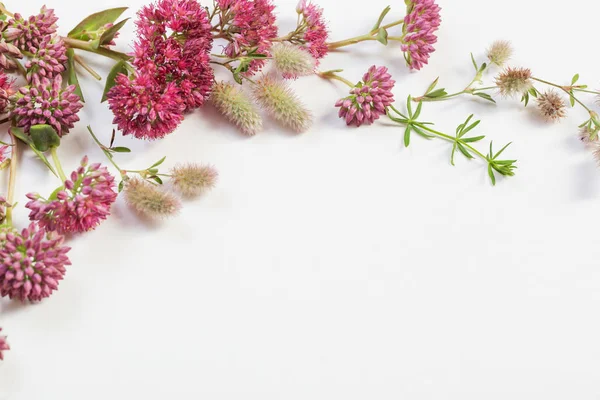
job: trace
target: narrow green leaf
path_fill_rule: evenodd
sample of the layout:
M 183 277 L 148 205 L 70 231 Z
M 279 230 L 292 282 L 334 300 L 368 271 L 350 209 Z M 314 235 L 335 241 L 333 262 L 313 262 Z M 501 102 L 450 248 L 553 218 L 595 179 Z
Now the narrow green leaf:
M 575 98 L 572 91 L 569 92 L 570 97 L 570 101 L 571 107 L 575 107 Z
M 495 159 L 501 154 L 503 153 L 501 152 L 505 152 L 503 151 L 513 143 L 511 142 L 510 142 L 502 148 L 499 152 L 494 155 L 493 159 Z
M 122 192 L 122 191 L 124 187 L 124 181 L 121 181 L 118 186 L 118 191 L 119 193 Z
M 75 61 L 74 59 L 75 53 L 73 48 L 67 48 L 67 71 L 68 85 L 75 85 L 75 93 L 80 97 L 81 101 L 85 103 L 85 100 L 78 80 L 77 73 L 75 67 Z
M 392 7 L 388 6 L 384 8 L 384 9 L 381 13 L 376 23 L 371 31 L 374 31 L 380 28 L 381 25 L 387 14 L 390 12 L 391 8 Z
M 479 120 L 478 120 L 466 128 L 461 132 L 461 137 L 463 136 L 470 131 L 479 125 L 481 121 Z
M 521 101 L 524 102 L 524 105 L 526 108 L 529 102 L 529 93 L 525 93 L 522 98 Z
M 57 178 L 58 176 L 52 165 L 44 154 L 37 149 L 36 148 L 33 143 L 29 143 L 29 145 L 32 150 L 38 157 L 48 168 Z
M 110 43 L 114 38 L 115 36 L 119 31 L 127 22 L 130 18 L 127 18 L 117 23 L 103 33 L 100 38 L 99 43 L 101 45 L 106 45 Z
M 437 77 L 428 88 L 425 94 L 428 94 L 434 90 L 438 83 L 439 79 L 439 77 Z
M 125 147 L 115 147 L 110 149 L 111 151 L 119 153 L 129 153 L 132 151 L 129 148 Z
M 376 40 L 384 45 L 387 45 L 388 43 L 387 37 L 388 39 L 388 33 L 386 29 L 381 28 L 378 32 L 376 38 Z
M 32 144 L 35 148 L 41 152 L 44 152 L 52 148 L 59 147 L 60 145 L 60 138 L 55 130 L 52 126 L 44 124 L 39 124 L 31 127 L 29 133 L 32 140 Z
M 466 138 L 462 138 L 461 141 L 467 143 L 471 143 L 479 141 L 485 138 L 485 136 L 483 135 L 474 137 Z
M 412 97 L 409 95 L 407 99 L 407 108 L 408 114 L 411 119 L 413 118 L 412 105 Z
M 68 36 L 72 38 L 82 38 L 87 32 L 96 31 L 108 24 L 114 23 L 127 9 L 126 7 L 109 9 L 96 13 L 90 15 L 84 19 L 73 29 L 69 32 Z
M 453 145 L 451 153 L 451 159 L 450 159 L 452 167 L 453 166 L 455 166 L 454 158 L 457 146 L 457 142 L 454 142 Z
M 479 69 L 478 71 L 479 73 L 483 73 L 487 67 L 487 63 L 483 63 Z
M 447 91 L 443 88 L 441 89 L 439 89 L 425 95 L 424 97 L 432 99 L 433 98 L 437 98 L 442 97 L 447 95 Z
M 479 93 L 474 93 L 474 95 L 489 101 L 493 103 L 497 103 L 496 102 L 490 95 L 486 93 L 478 92 Z
M 126 66 L 126 61 L 118 61 L 113 67 L 106 78 L 106 82 L 101 102 L 106 102 L 108 93 L 112 87 L 114 87 L 116 83 L 115 80 L 119 74 L 123 74 L 128 75 L 128 70 Z
M 407 125 L 404 136 L 404 143 L 405 147 L 408 147 L 410 143 L 410 138 L 411 128 L 411 124 Z
M 414 125 L 412 125 L 412 130 L 413 130 L 418 134 L 426 139 L 431 139 L 436 137 L 427 133 L 426 133 L 418 127 Z
M 580 76 L 579 74 L 575 74 L 572 79 L 572 80 L 571 84 L 573 85 L 578 81 Z
M 151 166 L 148 168 L 151 169 L 157 167 L 164 163 L 165 159 L 166 161 L 166 156 L 164 157 L 155 163 Z
M 151 176 L 150 179 L 152 179 L 157 183 L 161 185 L 163 184 L 163 183 L 162 179 L 158 176 L 154 175 L 155 176 Z
M 473 53 L 470 53 L 471 59 L 476 72 L 480 71 L 479 70 L 479 68 L 475 60 Z
M 234 78 L 235 82 L 241 85 L 243 83 L 242 78 L 239 73 L 235 73 L 234 71 L 233 76 L 233 80 Z

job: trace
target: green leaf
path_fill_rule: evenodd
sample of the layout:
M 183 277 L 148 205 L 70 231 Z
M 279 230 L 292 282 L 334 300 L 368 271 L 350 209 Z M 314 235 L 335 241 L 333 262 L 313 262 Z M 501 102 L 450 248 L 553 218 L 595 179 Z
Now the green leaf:
M 487 67 L 487 64 L 485 63 L 483 63 L 479 69 L 478 71 L 479 73 L 483 73 Z
M 243 81 L 242 82 L 242 77 L 237 73 L 234 72 L 233 75 L 233 79 L 234 77 L 235 82 L 241 85 L 242 85 Z
M 75 54 L 74 49 L 68 47 L 67 52 L 67 71 L 68 85 L 75 85 L 75 92 L 80 98 L 83 103 L 86 103 L 78 80 L 77 73 L 75 67 L 75 62 L 74 58 Z
M 529 93 L 535 98 L 537 98 L 538 94 L 537 88 L 533 87 L 529 90 Z
M 122 192 L 122 191 L 124 187 L 124 181 L 121 181 L 118 186 L 118 191 L 119 193 Z
M 486 93 L 478 92 L 479 93 L 474 93 L 474 95 L 480 97 L 493 103 L 497 103 L 496 102 L 490 95 Z
M 376 38 L 376 40 L 383 44 L 383 45 L 387 45 L 388 43 L 387 36 L 388 38 L 388 33 L 386 29 L 381 28 L 378 32 Z
M 462 144 L 458 143 L 457 142 L 457 146 L 459 150 L 460 150 L 463 155 L 469 159 L 473 159 L 474 158 Z
M 407 125 L 404 136 L 404 143 L 405 147 L 408 147 L 410 143 L 410 138 L 411 128 L 411 124 Z
M 473 53 L 470 53 L 471 59 L 476 72 L 479 72 L 479 68 L 475 60 Z
M 407 108 L 408 114 L 411 119 L 413 118 L 412 105 L 412 97 L 409 95 L 407 99 Z
M 460 136 L 462 137 L 463 136 L 470 131 L 479 125 L 481 121 L 479 120 L 475 122 L 462 131 Z M 465 124 L 466 126 L 466 123 Z
M 151 169 L 157 167 L 164 163 L 165 159 L 166 161 L 166 156 L 164 157 L 155 163 L 151 166 L 148 168 Z
M 471 143 L 479 141 L 485 138 L 485 136 L 483 135 L 474 137 L 466 138 L 462 138 L 461 141 L 467 143 Z
M 158 174 L 159 170 L 156 168 L 152 168 L 152 167 L 147 170 L 147 171 L 150 175 L 154 175 Z
M 495 159 L 503 152 L 504 152 L 505 149 L 513 143 L 511 142 L 510 142 L 502 148 L 499 152 L 494 155 L 493 159 Z
M 112 87 L 114 87 L 116 83 L 115 80 L 119 74 L 123 74 L 128 75 L 128 70 L 126 66 L 126 61 L 118 61 L 113 67 L 106 78 L 106 82 L 101 102 L 106 102 L 108 93 Z
M 22 128 L 12 127 L 11 126 L 10 130 L 13 135 L 22 141 L 27 144 L 31 144 L 31 140 L 29 136 L 27 136 Z
M 522 98 L 521 101 L 524 102 L 524 106 L 527 107 L 530 98 L 529 93 L 525 93 Z
M 103 33 L 100 38 L 99 43 L 101 45 L 106 45 L 111 42 L 119 31 L 127 22 L 130 18 L 127 18 L 117 23 Z
M 35 148 L 41 152 L 44 152 L 52 148 L 59 147 L 60 145 L 60 138 L 55 130 L 52 126 L 43 124 L 31 126 L 29 134 L 32 140 L 32 143 Z
M 113 147 L 115 148 L 111 148 L 110 150 L 117 153 L 129 153 L 132 151 L 129 148 L 125 147 Z
M 457 147 L 457 142 L 454 142 L 453 145 L 451 153 L 451 159 L 450 159 L 452 167 L 453 166 L 455 166 L 454 159 L 455 154 Z
M 437 77 L 428 88 L 425 94 L 429 94 L 430 92 L 434 90 L 434 89 L 437 85 L 439 80 L 439 77 Z
M 573 85 L 578 81 L 580 76 L 579 74 L 575 74 L 572 79 L 571 85 Z
M 412 118 L 415 119 L 417 119 L 420 115 L 422 108 L 423 103 L 421 102 L 419 102 L 416 110 L 415 113 Z
M 441 89 L 439 89 L 425 95 L 424 97 L 429 98 L 436 98 L 446 96 L 447 94 L 446 90 L 443 88 Z
M 161 185 L 163 184 L 163 183 L 162 179 L 158 176 L 154 175 L 155 176 L 152 176 L 148 179 L 152 179 L 157 183 Z
M 69 32 L 68 36 L 72 38 L 83 38 L 87 32 L 97 31 L 105 26 L 105 25 L 114 23 L 127 9 L 126 7 L 109 9 L 96 13 L 90 15 L 80 22 L 74 29 Z
M 493 172 L 492 165 L 490 164 L 488 164 L 488 174 L 490 178 L 493 185 L 495 186 L 496 184 L 496 180 L 495 176 Z
M 375 30 L 379 29 L 384 19 L 389 12 L 390 12 L 391 8 L 390 6 L 387 6 L 381 13 L 376 23 L 371 31 L 375 31 Z

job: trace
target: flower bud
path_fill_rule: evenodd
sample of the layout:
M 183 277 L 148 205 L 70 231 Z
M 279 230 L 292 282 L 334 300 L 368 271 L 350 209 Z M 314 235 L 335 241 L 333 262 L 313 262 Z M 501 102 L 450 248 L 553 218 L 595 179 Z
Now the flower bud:
M 507 41 L 499 40 L 501 41 L 496 41 L 488 48 L 487 52 L 487 56 L 490 61 L 498 66 L 502 66 L 511 58 L 513 51 L 511 44 Z
M 172 182 L 175 189 L 185 197 L 195 197 L 214 187 L 217 181 L 218 173 L 213 167 L 194 164 L 189 164 L 187 165 L 177 166 L 171 170 Z
M 211 100 L 216 109 L 222 114 L 231 122 L 235 124 L 244 134 L 251 136 L 262 130 L 262 119 L 256 108 L 249 97 L 242 91 L 241 87 L 225 82 L 219 82 L 214 85 L 211 96 Z
M 532 74 L 530 70 L 526 68 L 514 68 L 508 67 L 497 76 L 495 82 L 501 94 L 506 97 L 512 97 L 518 95 L 522 95 L 528 91 L 534 86 L 531 80 Z
M 546 120 L 553 122 L 555 122 L 565 117 L 566 115 L 566 105 L 564 101 L 561 97 L 556 91 L 550 90 L 540 95 L 537 100 L 538 107 Z

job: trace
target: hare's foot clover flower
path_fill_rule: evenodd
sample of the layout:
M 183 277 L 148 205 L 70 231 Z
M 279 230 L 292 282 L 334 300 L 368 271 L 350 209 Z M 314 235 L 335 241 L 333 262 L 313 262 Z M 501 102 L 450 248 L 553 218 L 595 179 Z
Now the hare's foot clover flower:
M 235 124 L 243 133 L 249 136 L 253 136 L 262 129 L 262 118 L 252 101 L 244 92 L 240 86 L 225 82 L 219 82 L 214 85 L 211 97 L 212 102 L 216 109 L 222 114 L 231 122 Z
M 550 90 L 538 96 L 537 101 L 538 107 L 542 114 L 545 119 L 549 121 L 554 122 L 558 121 L 566 117 L 566 110 L 567 106 L 563 99 L 555 90 Z
M 136 211 L 142 215 L 153 218 L 162 218 L 171 216 L 177 214 L 181 208 L 181 203 L 179 199 L 172 194 L 163 190 L 148 182 L 139 178 L 131 178 L 126 183 L 124 188 L 125 198 L 128 204 Z
M 217 184 L 218 173 L 213 167 L 194 164 L 175 166 L 171 171 L 171 177 L 174 188 L 185 197 L 195 197 L 212 188 Z
M 340 108 L 339 112 L 339 116 L 345 120 L 348 125 L 354 125 L 359 126 L 363 124 L 371 124 L 381 116 L 386 114 L 386 108 L 393 103 L 394 99 L 392 91 L 395 83 L 388 71 L 386 67 L 381 67 L 371 66 L 367 72 L 363 75 L 363 80 L 351 89 L 350 95 L 337 101 L 335 106 Z
M 115 178 L 109 173 L 107 169 L 99 164 L 88 165 L 88 160 L 85 156 L 79 168 L 70 174 L 70 179 L 64 182 L 64 186 L 50 199 L 46 200 L 36 193 L 31 193 L 26 196 L 31 200 L 25 206 L 31 210 L 29 218 L 33 221 L 38 221 L 40 226 L 49 231 L 57 231 L 62 234 L 71 233 L 80 233 L 93 230 L 110 215 L 110 210 L 117 197 L 115 189 Z

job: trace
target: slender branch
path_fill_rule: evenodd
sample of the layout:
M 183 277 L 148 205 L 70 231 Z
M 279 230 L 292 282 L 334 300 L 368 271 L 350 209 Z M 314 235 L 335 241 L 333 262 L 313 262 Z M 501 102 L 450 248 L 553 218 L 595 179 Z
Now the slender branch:
M 376 36 L 378 32 L 382 29 L 387 29 L 404 23 L 404 20 L 399 20 L 392 23 L 383 26 L 377 29 L 375 29 L 364 35 L 358 36 L 351 38 L 339 41 L 328 43 L 329 50 L 332 50 L 347 46 L 358 43 L 364 41 L 377 40 Z M 402 37 L 397 37 L 393 36 L 387 39 L 393 40 L 402 41 Z
M 576 102 L 582 106 L 591 116 L 594 112 L 587 106 L 577 98 L 568 90 L 563 86 L 547 81 L 534 77 L 531 78 L 531 79 L 544 84 L 557 88 L 563 91 L 572 98 Z
M 67 37 L 61 37 L 66 45 L 72 48 L 78 49 L 94 53 L 109 58 L 119 61 L 124 60 L 126 61 L 132 58 L 126 54 L 111 50 L 101 46 L 96 49 L 93 48 L 90 42 L 85 41 L 71 38 Z
M 4 5 L 1 2 L 0 4 L 0 13 L 1 13 L 8 16 L 9 17 L 14 17 L 14 14 L 6 9 Z
M 96 136 L 91 128 L 91 126 L 87 126 L 88 130 L 96 144 L 97 144 L 114 167 L 118 170 L 121 175 L 121 176 L 125 175 L 125 170 L 122 169 L 117 165 L 112 156 L 106 147 L 99 140 Z
M 18 142 L 16 138 L 13 133 L 9 129 L 9 134 L 11 138 L 12 144 L 12 148 L 10 164 L 10 171 L 8 189 L 7 201 L 9 205 L 6 211 L 6 220 L 8 225 L 12 225 L 13 206 L 15 194 L 16 183 L 18 162 Z
M 344 83 L 351 88 L 355 86 L 353 83 L 346 79 L 334 73 L 330 72 L 318 72 L 317 75 L 322 78 L 326 79 L 330 79 L 337 80 Z
M 102 77 L 88 65 L 82 57 L 76 54 L 74 56 L 74 60 L 97 80 L 100 81 L 102 80 Z

